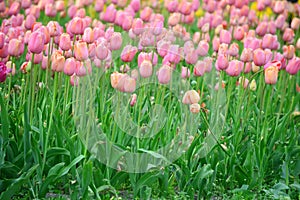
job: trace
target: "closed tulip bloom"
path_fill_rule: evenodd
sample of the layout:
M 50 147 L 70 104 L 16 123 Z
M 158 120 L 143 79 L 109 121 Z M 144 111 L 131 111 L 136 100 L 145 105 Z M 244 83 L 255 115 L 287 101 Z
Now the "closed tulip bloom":
M 79 82 L 79 77 L 75 74 L 73 74 L 70 78 L 70 84 L 73 86 L 78 86 Z
M 257 35 L 262 36 L 263 36 L 267 33 L 268 27 L 268 26 L 267 22 L 262 22 L 257 26 L 256 31 Z
M 20 12 L 21 6 L 19 2 L 13 2 L 10 7 L 8 11 L 8 13 L 11 17 L 11 15 L 16 15 Z
M 50 21 L 47 25 L 47 27 L 49 31 L 50 36 L 53 37 L 60 36 L 62 32 L 63 28 L 60 26 L 58 22 L 54 21 Z
M 153 52 L 154 51 L 152 51 L 148 53 L 144 52 L 141 52 L 138 56 L 138 66 L 140 67 L 142 62 L 145 60 L 147 60 L 152 63 L 153 67 L 154 66 L 157 64 L 158 58 L 157 54 Z M 154 55 L 152 54 L 154 53 Z
M 230 32 L 226 30 L 222 29 L 224 30 L 221 30 L 220 35 L 220 41 L 221 43 L 230 44 L 231 42 L 232 37 Z
M 218 37 L 214 37 L 212 42 L 213 48 L 214 51 L 217 52 L 219 48 L 220 44 L 220 41 Z
M 105 21 L 107 22 L 112 23 L 114 22 L 116 17 L 117 11 L 112 3 L 111 5 L 106 8 L 106 11 L 101 13 L 100 18 Z
M 133 78 L 127 75 L 124 75 L 126 76 L 122 78 L 120 83 L 119 84 L 121 88 L 119 89 L 121 92 L 132 93 L 135 91 L 136 87 L 136 80 Z
M 253 59 L 253 50 L 249 48 L 244 48 L 242 52 L 241 57 L 240 56 L 241 61 L 246 62 L 251 62 Z
M 249 84 L 249 80 L 248 79 L 244 77 L 240 77 L 238 80 L 237 85 L 243 84 L 242 85 L 245 90 L 247 88 Z
M 59 42 L 59 46 L 63 51 L 67 51 L 71 49 L 71 39 L 69 34 L 65 33 L 61 34 Z
M 56 51 L 52 54 L 51 59 L 52 63 L 51 66 L 52 71 L 61 72 L 64 70 L 65 64 L 65 58 L 60 51 Z
M 135 12 L 139 11 L 141 5 L 139 4 L 141 4 L 140 1 L 141 0 L 131 0 L 130 5 Z
M 172 72 L 172 68 L 167 65 L 163 65 L 159 70 L 158 69 L 157 76 L 159 83 L 164 84 L 170 83 L 168 82 L 171 80 Z
M 243 74 L 246 74 L 250 72 L 251 72 L 252 67 L 252 63 L 250 62 L 246 62 L 244 68 L 243 72 L 245 73 Z
M 92 28 L 88 27 L 85 29 L 84 30 L 84 31 L 82 39 L 83 41 L 89 43 L 93 43 L 94 41 L 94 33 Z
M 21 41 L 17 39 L 12 39 L 9 41 L 8 48 L 8 53 L 10 56 L 14 56 L 17 57 L 21 55 L 24 51 L 24 43 Z
M 64 69 L 64 73 L 69 76 L 71 76 L 75 73 L 76 67 L 76 62 L 75 58 L 71 57 L 72 58 L 67 58 L 67 60 L 65 62 Z
M 270 21 L 268 24 L 268 29 L 269 33 L 275 35 L 273 34 L 277 34 L 276 33 L 277 28 L 275 22 L 274 21 Z
M 295 54 L 295 47 L 292 45 L 284 45 L 283 48 L 283 54 L 286 59 L 288 59 L 288 60 L 293 58 Z
M 178 9 L 179 10 L 181 14 L 186 15 L 187 15 L 191 14 L 192 10 L 192 4 L 191 2 L 183 1 L 179 4 Z
M 265 52 L 261 49 L 256 49 L 255 51 L 254 49 L 253 56 L 253 60 L 255 64 L 255 65 L 260 66 L 262 66 L 266 64 L 266 57 Z
M 204 61 L 200 61 L 201 60 L 197 61 L 197 62 L 194 67 L 194 72 L 193 70 L 194 76 L 198 77 L 196 76 L 203 76 L 205 72 L 206 67 L 206 63 Z
M 88 49 L 87 44 L 86 42 L 78 41 L 80 42 L 76 42 L 74 46 L 74 54 L 76 59 L 80 61 L 82 61 L 88 59 Z
M 21 6 L 24 10 L 25 9 L 29 8 L 31 4 L 31 0 L 22 0 L 21 2 Z
M 190 71 L 188 67 L 182 67 L 181 70 L 181 77 L 185 79 L 190 77 Z
M 279 71 L 277 67 L 275 66 L 271 66 L 269 67 L 264 70 L 265 80 L 266 84 L 276 84 L 278 77 L 278 71 Z
M 201 41 L 200 41 L 197 48 L 197 52 L 199 56 L 206 56 L 208 54 L 209 46 L 208 42 L 203 40 Z
M 185 93 L 183 97 L 182 102 L 184 104 L 195 104 L 199 102 L 200 101 L 200 97 L 198 93 L 194 90 L 190 90 L 186 92 Z
M 36 54 L 35 53 L 34 58 L 33 62 L 34 64 L 38 64 L 42 62 L 43 60 L 43 53 L 42 52 L 38 54 Z M 28 52 L 27 52 L 26 56 L 26 60 L 29 61 L 33 60 L 32 59 L 32 53 Z
M 178 7 L 178 5 L 179 5 L 177 0 L 172 0 L 174 1 L 169 1 L 167 4 L 167 10 L 171 13 L 176 12 L 176 11 Z
M 121 25 L 123 30 L 128 31 L 131 29 L 133 21 L 133 17 L 129 15 L 125 15 L 123 19 L 123 21 Z
M 37 54 L 41 53 L 43 51 L 45 42 L 45 38 L 42 34 L 42 33 L 38 31 L 34 31 L 36 32 L 33 32 L 30 36 L 28 43 L 28 48 L 30 52 Z
M 131 62 L 136 54 L 138 50 L 137 49 L 137 48 L 130 45 L 126 45 L 128 46 L 125 46 L 121 54 L 121 60 L 124 62 Z
M 266 34 L 266 36 L 265 34 L 262 40 L 262 48 L 265 49 L 267 48 L 273 50 L 277 50 L 277 49 L 279 45 L 278 41 L 277 40 L 277 36 L 275 36 L 270 34 Z
M 239 41 L 243 39 L 244 37 L 244 31 L 243 27 L 239 26 L 238 27 L 234 29 L 234 39 L 239 40 Z
M 150 7 L 146 7 L 140 12 L 140 16 L 142 20 L 148 22 L 149 21 L 151 16 L 153 12 L 153 11 Z
M 6 79 L 8 72 L 8 70 L 4 62 L 0 62 L 0 82 L 4 82 Z
M 136 94 L 132 94 L 130 102 L 130 106 L 134 106 L 136 103 L 137 99 L 137 95 Z
M 189 64 L 195 64 L 196 63 L 198 59 L 198 55 L 196 50 L 194 50 L 190 52 L 185 56 L 185 61 Z
M 287 28 L 287 30 L 286 28 L 282 37 L 282 39 L 286 42 L 292 42 L 294 38 L 295 35 L 293 29 Z
M 142 20 L 139 18 L 137 18 L 133 20 L 132 25 L 132 30 L 135 35 L 141 35 L 139 34 L 143 33 L 144 29 L 143 30 L 144 25 Z
M 69 23 L 68 26 L 69 30 L 72 34 L 77 35 L 77 34 L 82 35 L 84 32 L 85 26 L 83 21 L 82 18 L 77 17 L 73 18 Z
M 283 28 L 284 24 L 286 19 L 284 15 L 280 14 L 280 16 L 279 14 L 275 21 L 276 28 L 281 29 Z
M 116 89 L 121 79 L 122 78 L 126 75 L 118 72 L 113 72 L 110 76 L 111 86 Z
M 232 43 L 229 48 L 227 52 L 230 56 L 234 56 L 232 57 L 238 56 L 239 52 L 239 47 L 237 43 Z
M 120 72 L 125 73 L 127 73 L 130 69 L 130 67 L 126 64 L 122 65 L 120 67 Z
M 6 43 L 4 43 L 4 45 L 0 50 L 0 58 L 6 58 L 8 55 L 8 44 Z
M 226 55 L 224 54 L 219 54 L 216 61 L 216 67 L 220 70 L 224 70 L 228 67 L 229 63 L 229 62 Z
M 255 79 L 253 79 L 250 83 L 249 88 L 251 89 L 249 90 L 256 91 L 257 87 L 257 85 Z
M 267 63 L 271 61 L 273 56 L 273 54 L 271 50 L 269 49 L 265 49 L 264 51 L 266 59 L 265 63 L 266 62 Z
M 114 32 L 110 38 L 109 40 L 109 44 L 110 50 L 116 50 L 120 49 L 120 48 L 122 44 L 122 37 L 120 33 L 116 32 Z
M 292 29 L 297 31 L 298 29 L 299 31 L 300 25 L 300 18 L 295 17 L 292 19 L 291 26 Z
M 108 57 L 109 51 L 109 49 L 103 44 L 98 44 L 96 48 L 96 55 L 99 60 L 104 60 Z
M 35 16 L 30 14 L 31 15 L 27 15 L 24 26 L 25 26 L 26 29 L 29 30 L 31 29 L 33 25 L 36 21 L 36 20 Z
M 295 57 L 289 61 L 287 67 L 286 65 L 286 70 L 289 74 L 293 75 L 297 74 L 297 73 L 300 69 L 300 59 L 297 57 Z
M 243 64 L 244 66 L 243 62 L 237 60 L 234 60 L 230 61 L 227 70 L 226 68 L 226 73 L 230 76 L 239 76 L 243 69 Z
M 51 17 L 55 17 L 57 12 L 57 11 L 54 4 L 46 4 L 45 9 L 45 15 Z
M 150 77 L 152 75 L 153 71 L 153 67 L 151 62 L 147 60 L 144 60 L 141 64 L 139 68 L 140 75 L 144 78 Z
M 275 1 L 274 5 L 273 10 L 276 14 L 278 14 L 282 13 L 285 9 L 286 4 L 285 3 L 284 1 Z
M 70 7 L 68 9 L 68 15 L 71 19 L 75 17 L 77 11 L 77 7 L 74 5 L 70 5 Z
M 195 114 L 199 113 L 201 108 L 200 109 L 200 105 L 197 103 L 193 103 L 195 104 L 191 104 L 190 107 L 190 111 Z
M 300 39 L 299 37 L 296 44 L 296 48 L 299 49 L 300 49 Z

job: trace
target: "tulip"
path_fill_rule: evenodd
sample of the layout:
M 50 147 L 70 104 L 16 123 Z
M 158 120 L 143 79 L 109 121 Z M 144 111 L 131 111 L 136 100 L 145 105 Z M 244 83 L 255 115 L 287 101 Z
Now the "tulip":
M 176 11 L 178 7 L 178 1 L 176 0 L 172 0 L 174 1 L 169 1 L 167 4 L 167 10 L 171 13 L 176 12 Z
M 42 34 L 41 32 L 36 31 L 34 32 L 30 35 L 30 37 L 28 43 L 28 48 L 30 52 L 37 54 L 41 53 L 43 51 L 45 42 L 45 38 Z
M 133 21 L 133 17 L 128 15 L 124 15 L 126 16 L 124 17 L 122 25 L 121 25 L 123 30 L 128 31 L 131 29 Z
M 172 72 L 172 68 L 167 65 L 164 65 L 158 70 L 157 75 L 159 83 L 164 84 L 170 83 L 168 82 L 171 80 Z
M 85 29 L 84 30 L 84 31 L 82 39 L 83 41 L 89 43 L 93 43 L 94 41 L 94 32 L 92 28 L 88 27 Z
M 83 21 L 82 18 L 76 17 L 74 18 L 69 22 L 68 27 L 69 31 L 73 34 L 75 35 L 80 34 L 81 36 L 84 32 L 85 26 Z
M 10 7 L 8 11 L 8 13 L 11 17 L 11 15 L 16 15 L 20 12 L 21 6 L 19 2 L 13 2 Z
M 297 41 L 296 46 L 297 49 L 300 49 L 300 37 Z
M 80 61 L 82 61 L 88 59 L 88 50 L 87 43 L 82 41 L 78 41 L 80 42 L 76 42 L 74 46 L 74 54 L 76 59 Z
M 290 74 L 293 75 L 297 74 L 297 73 L 300 69 L 300 59 L 297 57 L 293 57 L 295 58 L 291 59 L 286 67 L 286 71 Z
M 190 71 L 188 67 L 182 67 L 181 72 L 181 77 L 185 79 L 190 77 Z
M 1 32 L 0 33 L 0 48 L 1 50 L 4 46 L 5 42 L 5 34 Z
M 52 54 L 51 59 L 52 62 L 51 67 L 52 71 L 60 72 L 64 70 L 65 62 L 65 58 L 60 51 L 56 51 Z
M 238 80 L 237 85 L 243 84 L 242 85 L 245 90 L 248 86 L 249 82 L 249 80 L 248 79 L 244 77 L 240 77 Z
M 68 15 L 71 19 L 74 18 L 77 11 L 77 7 L 75 5 L 71 5 L 68 9 Z
M 239 52 L 239 47 L 237 43 L 232 43 L 229 48 L 227 52 L 230 56 L 234 56 L 232 57 L 238 56 Z
M 130 102 L 130 106 L 134 106 L 136 103 L 137 99 L 137 95 L 136 94 L 132 94 Z
M 256 91 L 257 87 L 257 85 L 255 79 L 253 79 L 250 83 L 249 88 L 251 89 L 249 90 Z
M 264 36 L 267 32 L 268 26 L 267 22 L 262 22 L 257 26 L 256 31 L 257 35 L 262 36 Z
M 217 69 L 222 70 L 224 70 L 228 67 L 229 63 L 226 55 L 222 54 L 219 54 L 216 61 L 216 65 Z
M 45 9 L 45 15 L 51 17 L 55 17 L 57 12 L 57 11 L 54 4 L 46 4 Z
M 252 49 L 248 48 L 244 48 L 241 55 L 240 60 L 244 62 L 251 62 L 253 58 L 253 53 Z
M 201 40 L 203 41 L 200 41 L 197 48 L 197 52 L 199 56 L 206 56 L 208 54 L 209 46 L 208 42 Z
M 226 73 L 230 76 L 236 76 L 240 75 L 241 71 L 242 73 L 243 67 L 243 62 L 237 60 L 233 60 L 231 61 L 230 61 L 228 66 L 226 70 Z
M 141 4 L 140 1 L 141 0 L 131 0 L 130 5 L 135 12 L 137 12 L 140 8 L 141 5 L 139 4 Z
M 153 71 L 153 67 L 151 62 L 147 60 L 144 60 L 141 64 L 139 68 L 140 75 L 144 78 L 150 77 L 152 75 Z
M 71 49 L 71 42 L 70 35 L 66 33 L 62 33 L 64 34 L 61 34 L 59 42 L 59 46 L 63 51 L 67 51 Z
M 115 20 L 117 11 L 112 3 L 111 5 L 106 8 L 106 11 L 101 13 L 100 18 L 105 21 L 111 23 L 113 23 Z
M 221 43 L 230 44 L 231 42 L 232 37 L 230 32 L 226 30 L 221 30 L 220 35 L 220 41 Z
M 190 64 L 194 64 L 196 63 L 198 59 L 198 55 L 196 50 L 194 50 L 190 52 L 185 56 L 185 59 L 186 63 Z
M 214 37 L 212 42 L 213 48 L 214 51 L 217 52 L 219 48 L 220 44 L 220 41 L 218 37 Z
M 206 63 L 203 61 L 197 61 L 197 62 L 194 67 L 194 71 L 192 72 L 194 72 L 194 76 L 203 76 L 205 72 L 206 67 Z
M 120 48 L 122 44 L 122 37 L 120 33 L 114 32 L 110 38 L 109 40 L 109 44 L 110 50 L 116 50 L 120 49 Z
M 295 47 L 292 45 L 287 45 L 289 46 L 284 45 L 283 48 L 283 55 L 287 60 L 288 58 L 288 60 L 293 58 L 295 54 Z
M 24 43 L 21 41 L 17 39 L 13 39 L 9 41 L 8 48 L 8 53 L 10 56 L 14 56 L 17 57 L 21 55 L 23 53 L 24 49 Z
M 21 2 L 21 6 L 24 10 L 25 9 L 29 8 L 31 4 L 31 0 L 22 0 Z
M 30 14 L 28 15 L 27 16 L 25 22 L 25 24 L 24 25 L 27 30 L 30 30 L 35 22 L 36 22 L 36 19 L 34 15 Z
M 264 49 L 268 48 L 274 50 L 276 50 L 278 48 L 279 44 L 279 42 L 277 40 L 277 36 L 274 36 L 270 34 L 266 34 L 266 36 L 265 34 L 262 40 L 262 48 Z
M 79 77 L 75 74 L 73 74 L 70 78 L 70 84 L 73 86 L 78 86 L 79 82 Z
M 283 35 L 282 38 L 285 42 L 292 42 L 294 38 L 294 33 L 293 29 L 288 28 L 286 29 L 285 30 Z
M 136 54 L 138 50 L 137 49 L 137 48 L 130 45 L 126 45 L 128 46 L 125 46 L 121 54 L 121 60 L 124 62 L 131 62 Z
M 140 13 L 140 18 L 144 21 L 148 22 L 149 21 L 153 11 L 150 7 L 145 7 Z
M 6 80 L 7 74 L 8 73 L 6 65 L 2 62 L 0 62 L 0 82 L 4 82 Z
M 200 97 L 198 93 L 194 90 L 190 90 L 186 92 L 185 93 L 183 97 L 182 103 L 185 104 L 195 104 L 199 102 L 200 101 Z
M 35 54 L 33 62 L 34 64 L 38 64 L 42 62 L 43 58 L 43 53 L 42 52 L 38 54 Z M 29 61 L 31 61 L 32 57 L 32 53 L 31 52 L 27 52 L 26 56 L 26 60 Z
M 299 31 L 300 25 L 300 18 L 295 17 L 292 19 L 291 26 L 292 29 L 297 31 L 298 29 Z
M 186 15 L 187 15 L 191 14 L 192 10 L 192 4 L 191 2 L 183 1 L 179 4 L 178 9 L 179 10 L 181 14 Z
M 265 52 L 261 49 L 256 49 L 253 53 L 253 60 L 255 64 L 255 65 L 259 66 L 262 66 L 266 64 L 266 57 Z
M 6 58 L 8 55 L 8 44 L 6 43 L 5 42 L 3 48 L 0 49 L 0 58 Z
M 135 19 L 134 19 L 132 23 L 132 30 L 135 35 L 139 35 L 143 33 L 144 30 L 143 29 L 144 25 L 142 20 L 139 18 Z
M 130 67 L 126 64 L 120 66 L 120 71 L 123 73 L 127 73 L 130 69 Z
M 265 82 L 268 84 L 276 84 L 278 77 L 278 67 L 274 66 L 271 66 L 267 68 L 264 71 L 265 78 Z
M 195 104 L 191 104 L 190 107 L 190 111 L 195 114 L 199 113 L 200 111 L 200 105 L 197 103 L 193 103 Z
M 96 55 L 99 60 L 104 60 L 108 57 L 109 53 L 109 49 L 103 44 L 99 44 L 98 46 L 97 44 L 96 51 Z
M 235 28 L 234 31 L 234 39 L 241 41 L 244 37 L 244 29 L 243 28 L 239 26 L 240 27 Z

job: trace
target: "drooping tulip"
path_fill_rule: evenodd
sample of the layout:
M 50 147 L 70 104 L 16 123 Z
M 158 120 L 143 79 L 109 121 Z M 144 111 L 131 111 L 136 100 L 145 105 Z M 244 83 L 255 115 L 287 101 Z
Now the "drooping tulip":
M 200 97 L 198 93 L 194 90 L 190 90 L 186 92 L 185 93 L 183 97 L 182 102 L 184 104 L 191 104 L 189 105 L 197 103 L 200 101 Z

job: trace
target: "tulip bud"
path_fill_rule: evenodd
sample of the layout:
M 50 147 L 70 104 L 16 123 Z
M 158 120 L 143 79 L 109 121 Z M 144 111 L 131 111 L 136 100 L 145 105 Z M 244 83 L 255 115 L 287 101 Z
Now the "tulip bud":
M 239 28 L 238 26 L 235 30 L 234 28 L 234 39 L 239 40 L 239 41 L 243 39 L 244 37 L 244 29 L 243 28 L 239 26 Z
M 89 43 L 93 43 L 94 41 L 94 32 L 92 28 L 88 27 L 85 29 L 84 28 L 83 38 L 82 36 L 83 41 Z
M 51 57 L 52 65 L 51 64 L 52 71 L 60 72 L 64 70 L 65 62 L 65 58 L 60 51 L 55 51 L 52 55 Z
M 109 40 L 109 44 L 110 50 L 116 50 L 120 49 L 120 48 L 122 44 L 122 37 L 120 33 L 114 32 L 110 38 Z
M 182 67 L 181 72 L 181 77 L 185 79 L 190 77 L 190 69 L 189 71 L 188 67 Z
M 257 87 L 257 85 L 255 79 L 253 79 L 250 83 L 250 87 L 249 85 L 250 89 L 250 90 L 255 91 L 256 91 Z
M 295 17 L 292 19 L 291 26 L 292 29 L 297 31 L 298 29 L 299 31 L 300 25 L 300 19 L 296 17 Z
M 84 33 L 84 29 L 85 29 L 84 23 L 82 19 L 83 18 L 76 17 L 74 18 L 69 22 L 68 27 L 71 33 L 75 35 L 80 34 L 80 35 Z
M 289 46 L 284 45 L 283 48 L 283 54 L 286 59 L 288 59 L 288 60 L 293 58 L 295 54 L 295 47 L 292 45 L 287 45 Z
M 21 55 L 24 51 L 24 43 L 21 41 L 17 39 L 12 39 L 9 41 L 8 48 L 8 53 L 10 56 L 14 56 L 17 57 Z
M 194 67 L 194 71 L 192 72 L 194 72 L 194 76 L 203 76 L 205 72 L 206 67 L 206 63 L 204 61 L 200 61 L 201 60 L 197 61 L 197 62 Z
M 262 66 L 266 64 L 266 57 L 265 52 L 261 49 L 256 49 L 255 51 L 254 49 L 253 56 L 253 60 L 255 64 L 255 65 L 260 66 Z
M 222 70 L 224 70 L 228 67 L 229 63 L 226 55 L 224 54 L 219 54 L 216 61 L 216 65 L 217 69 Z
M 136 47 L 130 45 L 126 45 L 128 46 L 125 46 L 121 54 L 121 60 L 124 62 L 131 62 L 136 54 L 138 50 L 137 49 Z
M 158 70 L 157 75 L 159 83 L 164 84 L 170 83 L 168 82 L 171 80 L 172 72 L 172 68 L 167 65 L 164 65 Z
M 136 94 L 132 94 L 130 104 L 130 106 L 134 106 L 136 103 L 137 99 L 137 95 Z
M 232 37 L 230 32 L 226 30 L 222 29 L 224 30 L 221 30 L 220 35 L 220 41 L 221 43 L 230 44 L 231 42 Z
M 286 28 L 282 37 L 282 39 L 286 42 L 292 42 L 293 40 L 295 35 L 293 29 L 287 28 Z
M 195 114 L 199 113 L 200 111 L 200 105 L 197 103 L 193 103 L 195 104 L 191 104 L 190 107 L 190 111 Z
M 73 74 L 70 78 L 70 84 L 73 86 L 78 86 L 79 82 L 79 77 L 75 74 Z
M 244 48 L 242 52 L 241 57 L 240 56 L 241 61 L 246 62 L 251 62 L 253 58 L 253 53 L 252 49 L 248 48 Z
M 295 58 L 291 59 L 286 67 L 286 71 L 290 74 L 293 75 L 297 74 L 297 73 L 300 69 L 300 59 L 297 57 L 293 57 Z

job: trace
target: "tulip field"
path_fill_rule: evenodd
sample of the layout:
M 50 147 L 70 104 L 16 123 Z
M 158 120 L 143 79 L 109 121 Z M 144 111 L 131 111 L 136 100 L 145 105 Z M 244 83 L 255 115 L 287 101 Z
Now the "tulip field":
M 300 199 L 300 1 L 273 0 L 72 0 L 0 0 L 0 200 L 15 199 Z

